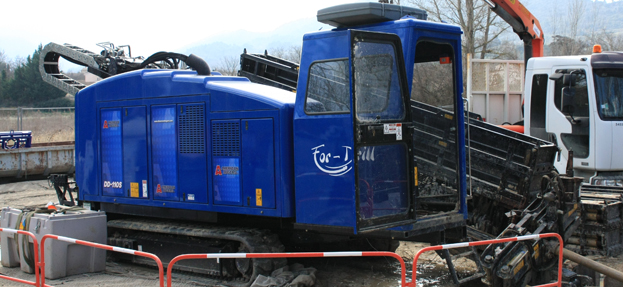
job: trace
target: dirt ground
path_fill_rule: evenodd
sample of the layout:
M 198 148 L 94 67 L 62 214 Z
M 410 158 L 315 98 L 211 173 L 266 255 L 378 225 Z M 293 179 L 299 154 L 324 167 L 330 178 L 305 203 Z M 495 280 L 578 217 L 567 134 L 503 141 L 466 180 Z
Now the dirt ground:
M 288 264 L 299 263 L 306 267 L 314 267 L 316 271 L 316 286 L 322 287 L 343 286 L 360 286 L 393 287 L 400 286 L 400 266 L 394 258 L 377 257 L 373 258 L 357 257 L 359 258 L 313 258 L 290 260 Z M 46 280 L 46 284 L 54 286 L 158 286 L 157 271 L 151 268 L 115 262 L 106 262 L 106 271 L 99 273 L 82 274 L 54 280 Z M 21 209 L 26 206 L 38 205 L 57 201 L 53 188 L 44 180 L 0 184 L 0 207 L 10 207 Z M 435 252 L 427 252 L 422 255 L 418 261 L 418 286 L 453 286 L 444 261 Z M 411 264 L 417 251 L 429 244 L 402 241 L 396 252 L 403 258 L 407 265 L 407 278 L 410 282 L 412 268 Z M 173 286 L 207 286 L 201 283 L 201 278 L 173 273 Z M 0 266 L 0 275 L 16 277 L 26 280 L 34 280 L 34 276 L 21 272 L 20 268 L 6 268 Z M 459 259 L 455 264 L 458 272 L 465 276 L 473 273 L 476 269 L 474 262 L 464 259 Z M 623 255 L 614 258 L 594 257 L 593 258 L 617 270 L 623 270 Z M 22 286 L 24 285 L 0 279 L 0 286 Z M 467 286 L 481 286 L 477 281 Z M 565 262 L 570 267 L 574 264 Z

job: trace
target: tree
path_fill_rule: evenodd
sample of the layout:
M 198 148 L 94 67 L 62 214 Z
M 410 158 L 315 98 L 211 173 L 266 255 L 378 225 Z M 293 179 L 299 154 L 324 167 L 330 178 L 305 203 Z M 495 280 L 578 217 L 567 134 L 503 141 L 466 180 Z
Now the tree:
M 0 105 L 5 106 L 32 106 L 39 107 L 62 106 L 72 106 L 73 102 L 65 97 L 65 93 L 48 84 L 43 81 L 39 71 L 39 59 L 42 48 L 41 44 L 31 57 L 30 55 L 25 59 L 24 63 L 20 64 L 15 68 L 13 78 L 7 81 L 2 81 L 2 100 Z
M 240 57 L 234 56 L 223 56 L 221 59 L 220 63 L 215 66 L 214 70 L 219 72 L 224 75 L 229 76 L 237 76 L 237 73 L 240 67 Z
M 455 24 L 460 26 L 464 33 L 462 42 L 463 60 L 468 53 L 477 58 L 504 58 L 508 53 L 502 49 L 499 44 L 500 37 L 504 32 L 508 30 L 509 26 L 493 12 L 485 1 L 477 0 L 407 0 L 405 4 L 410 4 L 415 7 L 426 11 L 430 20 Z
M 552 15 L 552 34 L 553 40 L 549 46 L 550 55 L 554 56 L 567 55 L 577 55 L 586 53 L 588 48 L 585 38 L 580 33 L 579 27 L 590 28 L 594 32 L 595 25 L 582 25 L 587 8 L 584 0 L 572 0 L 567 6 L 567 13 L 564 14 L 559 11 Z M 590 7 L 594 8 L 595 6 Z
M 274 48 L 268 51 L 269 55 L 284 59 L 295 63 L 300 63 L 301 58 L 302 46 L 298 45 L 293 45 L 291 46 L 286 48 L 282 47 Z
M 623 49 L 623 35 L 615 34 L 612 29 L 617 27 L 609 26 L 608 17 L 603 17 L 604 13 L 603 9 L 607 9 L 612 3 L 607 4 L 599 1 L 589 2 L 581 0 L 572 0 L 568 3 L 566 14 L 559 11 L 552 12 L 551 16 L 552 30 L 551 34 L 553 40 L 548 46 L 549 55 L 553 56 L 591 54 L 593 45 L 598 44 L 602 46 L 603 51 L 619 51 Z

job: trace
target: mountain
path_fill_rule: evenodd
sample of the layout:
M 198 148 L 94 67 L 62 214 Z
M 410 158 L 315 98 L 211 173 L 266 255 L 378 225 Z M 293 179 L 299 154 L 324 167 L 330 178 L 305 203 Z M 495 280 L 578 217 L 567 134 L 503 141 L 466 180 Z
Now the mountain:
M 258 33 L 242 30 L 208 37 L 196 42 L 181 49 L 181 53 L 188 54 L 192 53 L 203 58 L 210 66 L 218 65 L 222 62 L 224 58 L 237 57 L 244 51 L 245 47 L 249 53 L 263 53 L 265 49 L 270 53 L 271 49 L 281 49 L 301 45 L 303 36 L 307 32 L 313 31 L 331 29 L 330 26 L 317 22 L 315 18 L 305 18 L 285 24 L 274 30 L 269 32 Z

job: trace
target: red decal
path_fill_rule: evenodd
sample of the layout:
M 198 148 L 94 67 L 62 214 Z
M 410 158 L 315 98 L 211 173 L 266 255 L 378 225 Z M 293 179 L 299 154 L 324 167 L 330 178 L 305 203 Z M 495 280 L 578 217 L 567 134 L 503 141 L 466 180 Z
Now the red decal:
M 158 183 L 156 192 L 158 193 L 162 193 L 161 185 L 159 184 Z
M 104 122 L 104 124 L 103 128 L 106 129 L 108 128 L 108 124 L 106 119 Z
M 215 175 L 222 175 L 222 173 L 220 165 L 217 165 L 216 168 Z

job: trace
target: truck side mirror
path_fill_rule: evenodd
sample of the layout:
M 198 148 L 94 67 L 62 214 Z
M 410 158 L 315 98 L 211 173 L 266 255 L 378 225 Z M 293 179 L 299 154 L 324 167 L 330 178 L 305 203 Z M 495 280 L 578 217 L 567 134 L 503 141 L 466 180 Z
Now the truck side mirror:
M 552 74 L 549 78 L 550 80 L 554 80 L 555 81 L 563 77 L 563 74 L 561 73 L 556 73 Z
M 572 73 L 570 74 L 564 74 L 563 77 L 563 85 L 569 87 L 575 86 L 576 84 L 576 75 Z
M 562 104 L 561 102 L 562 110 L 563 114 L 572 114 L 575 110 L 574 98 L 576 93 L 576 89 L 573 87 L 563 87 L 562 90 Z

